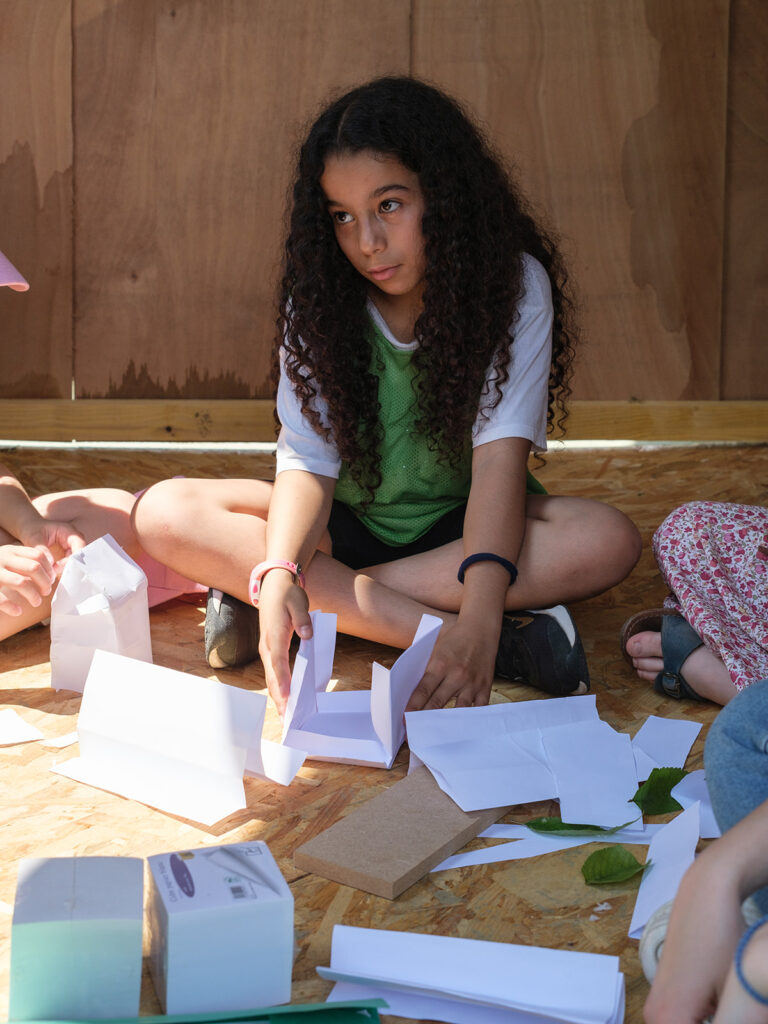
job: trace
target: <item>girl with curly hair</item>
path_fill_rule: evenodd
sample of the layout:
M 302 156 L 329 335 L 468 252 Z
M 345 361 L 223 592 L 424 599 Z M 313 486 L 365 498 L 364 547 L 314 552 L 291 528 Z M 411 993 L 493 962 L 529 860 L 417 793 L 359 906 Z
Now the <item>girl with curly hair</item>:
M 494 675 L 519 679 L 558 695 L 585 691 L 589 683 L 583 648 L 563 602 L 589 597 L 615 585 L 630 572 L 640 554 L 639 532 L 621 512 L 591 500 L 548 496 L 526 470 L 529 452 L 545 450 L 547 433 L 564 419 L 575 333 L 564 268 L 554 242 L 538 227 L 501 163 L 459 105 L 436 88 L 412 78 L 381 78 L 355 89 L 330 104 L 313 124 L 299 154 L 280 294 L 276 364 L 279 434 L 275 485 L 260 481 L 175 480 L 158 484 L 138 503 L 133 521 L 148 552 L 211 588 L 206 623 L 206 655 L 214 667 L 241 663 L 255 656 L 258 625 L 250 601 L 259 608 L 261 656 L 270 693 L 283 712 L 290 684 L 289 647 L 292 635 L 311 637 L 310 607 L 337 612 L 339 631 L 398 647 L 408 646 L 425 611 L 444 620 L 428 669 L 411 697 L 409 709 L 488 704 Z

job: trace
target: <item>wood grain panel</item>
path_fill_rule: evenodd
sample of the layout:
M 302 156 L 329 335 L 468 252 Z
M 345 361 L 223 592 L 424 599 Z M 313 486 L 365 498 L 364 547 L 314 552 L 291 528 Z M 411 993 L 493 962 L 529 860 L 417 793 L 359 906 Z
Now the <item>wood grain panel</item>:
M 20 293 L 0 288 L 0 397 L 55 398 L 69 396 L 71 388 L 72 346 L 72 223 L 71 46 L 70 0 L 48 0 L 43 4 L 20 0 L 4 0 L 0 8 L 0 247 L 30 282 L 30 292 Z
M 731 0 L 731 17 L 726 195 L 725 286 L 723 324 L 723 365 L 722 398 L 768 398 L 768 360 L 765 355 L 768 319 L 768 6 L 761 0 Z
M 408 71 L 410 0 L 366 7 L 364 18 L 357 0 L 221 0 L 77 0 L 75 24 L 75 110 L 77 170 L 77 395 L 85 397 L 241 398 L 268 394 L 269 352 L 273 334 L 273 289 L 292 148 L 300 127 L 328 93 L 386 71 Z
M 408 757 L 403 749 L 391 772 L 317 762 L 306 765 L 287 789 L 250 778 L 246 783 L 247 808 L 210 830 L 50 773 L 51 764 L 74 756 L 74 749 L 58 751 L 30 743 L 3 748 L 0 800 L 3 852 L 0 862 L 0 1016 L 7 1008 L 11 920 L 18 859 L 24 856 L 101 855 L 138 856 L 258 838 L 267 841 L 294 893 L 297 951 L 293 975 L 293 1001 L 324 1000 L 332 986 L 317 976 L 315 966 L 328 964 L 332 927 L 339 923 L 568 948 L 620 956 L 627 983 L 626 1024 L 639 1024 L 647 991 L 635 942 L 626 936 L 637 893 L 637 880 L 596 889 L 584 885 L 580 868 L 590 850 L 574 850 L 523 860 L 432 873 L 392 902 L 295 870 L 292 851 L 316 831 L 327 827 L 405 775 Z M 705 734 L 717 711 L 711 704 L 668 701 L 640 682 L 621 658 L 618 640 L 622 621 L 641 608 L 658 606 L 666 592 L 648 544 L 653 531 L 674 505 L 693 499 L 768 502 L 768 446 L 738 448 L 709 448 L 553 453 L 539 476 L 550 491 L 599 498 L 620 507 L 636 521 L 646 544 L 639 565 L 628 579 L 605 595 L 577 604 L 572 609 L 587 651 L 599 715 L 615 728 L 634 735 L 648 714 L 699 721 L 704 725 L 686 767 L 700 768 Z M 253 460 L 206 453 L 103 453 L 71 449 L 64 451 L 0 451 L 0 460 L 16 470 L 34 495 L 64 486 L 86 487 L 107 484 L 135 490 L 158 478 L 180 474 L 256 476 Z M 1 701 L 51 738 L 74 730 L 80 696 L 50 689 L 49 632 L 41 627 L 3 642 L 0 669 Z M 203 659 L 203 607 L 177 601 L 150 612 L 155 663 L 201 676 L 213 676 Z M 340 636 L 334 672 L 347 688 L 368 686 L 372 659 L 390 665 L 394 650 Z M 265 685 L 260 666 L 218 672 L 221 682 L 258 690 Z M 522 700 L 541 696 L 525 686 L 496 682 L 493 700 Z M 145 971 L 141 1013 L 159 1012 L 154 990 Z M 518 807 L 507 821 L 554 811 L 555 804 Z M 276 711 L 269 707 L 265 724 L 269 738 L 280 736 Z
M 572 0 L 566 3 L 529 0 L 414 0 L 413 70 L 458 95 L 476 111 L 507 158 L 519 164 L 523 188 L 567 242 L 583 308 L 584 347 L 577 371 L 576 398 L 713 399 L 719 397 L 720 308 L 728 0 Z

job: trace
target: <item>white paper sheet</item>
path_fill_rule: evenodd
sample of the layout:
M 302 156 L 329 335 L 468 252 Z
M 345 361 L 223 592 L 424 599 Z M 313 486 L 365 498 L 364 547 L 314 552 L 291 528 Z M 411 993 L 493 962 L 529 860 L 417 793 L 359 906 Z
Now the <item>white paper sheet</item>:
M 389 670 L 373 663 L 371 691 L 324 692 L 331 676 L 337 616 L 315 611 L 311 614 L 313 625 L 313 639 L 302 642 L 294 666 L 290 694 L 283 725 L 283 742 L 306 752 L 308 757 L 315 759 L 390 768 L 405 737 L 404 714 L 408 699 L 423 675 L 443 620 L 433 616 L 423 616 L 413 641 Z
M 674 767 L 683 768 L 691 748 L 701 729 L 701 723 L 693 721 L 649 716 L 631 741 L 634 749 L 642 752 L 641 757 L 645 769 L 646 763 L 642 756 L 646 756 L 653 767 Z M 643 782 L 648 776 L 649 772 L 641 777 Z
M 699 836 L 699 804 L 694 804 L 663 827 L 653 838 L 649 847 L 647 859 L 652 865 L 643 873 L 629 930 L 629 937 L 639 939 L 650 916 L 658 907 L 673 899 L 685 872 L 693 861 Z
M 0 709 L 0 746 L 17 744 L 42 739 L 44 734 L 37 728 L 25 722 L 16 711 L 10 708 Z
M 648 825 L 644 834 L 622 829 L 607 836 L 575 837 L 548 836 L 535 833 L 521 825 L 527 834 L 513 841 L 475 850 L 458 853 L 448 858 L 431 870 L 437 871 L 460 867 L 524 859 L 597 842 L 608 843 L 648 844 L 661 825 Z
M 51 611 L 51 686 L 57 690 L 64 689 L 83 692 L 94 650 L 99 649 L 151 663 L 152 655 L 147 593 L 147 580 L 143 571 L 126 553 L 110 535 L 105 534 L 68 558 L 52 600 Z
M 544 735 L 544 746 L 557 784 L 561 818 L 566 823 L 592 824 L 608 827 L 624 824 L 638 816 L 636 805 L 630 803 L 637 789 L 637 776 L 630 738 L 601 721 L 590 721 L 548 729 Z
M 45 739 L 42 741 L 42 745 L 49 748 L 62 749 L 78 742 L 78 735 L 76 730 L 65 734 L 58 737 Z
M 691 772 L 678 783 L 671 791 L 671 795 L 686 809 L 694 803 L 699 802 L 700 828 L 700 834 L 702 838 L 717 838 L 721 836 L 721 831 L 715 818 L 707 785 L 704 770 L 700 769 Z
M 621 1024 L 624 1011 L 624 987 L 617 957 L 414 933 L 334 926 L 330 968 L 317 968 L 320 976 L 345 983 L 351 987 L 363 986 L 398 1006 L 392 1010 L 405 1017 L 424 1016 L 460 1024 L 495 1024 L 503 1019 L 512 1024 L 527 1024 L 533 1014 L 538 1021 L 569 1022 L 576 1024 Z M 489 1008 L 498 1015 L 488 1016 Z
M 284 786 L 289 785 L 304 762 L 306 753 L 286 745 L 281 744 L 262 738 L 260 742 L 255 743 L 248 751 L 245 768 L 246 774 L 264 778 Z
M 594 694 L 584 696 L 491 705 L 486 707 L 410 712 L 405 715 L 410 750 L 429 768 L 440 787 L 465 811 L 504 806 L 555 797 L 557 793 L 557 780 L 552 772 L 542 741 L 542 734 L 550 728 L 597 719 Z
M 246 806 L 243 779 L 248 749 L 260 738 L 266 704 L 264 695 L 102 651 L 96 651 L 89 671 L 78 721 L 80 756 L 51 769 L 57 773 L 153 806 L 160 810 L 209 825 Z

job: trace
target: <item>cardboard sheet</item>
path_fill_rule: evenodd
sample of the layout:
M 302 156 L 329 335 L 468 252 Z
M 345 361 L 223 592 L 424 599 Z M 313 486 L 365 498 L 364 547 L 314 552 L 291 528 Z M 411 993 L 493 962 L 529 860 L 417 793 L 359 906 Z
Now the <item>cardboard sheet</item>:
M 506 812 L 506 807 L 470 813 L 464 812 L 441 790 L 425 767 L 420 768 L 297 849 L 294 855 L 295 867 L 392 900 Z

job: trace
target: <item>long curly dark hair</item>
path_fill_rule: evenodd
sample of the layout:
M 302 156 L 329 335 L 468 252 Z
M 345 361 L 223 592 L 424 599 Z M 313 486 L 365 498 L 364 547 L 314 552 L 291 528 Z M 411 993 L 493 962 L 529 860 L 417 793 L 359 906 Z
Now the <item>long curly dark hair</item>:
M 275 376 L 282 347 L 285 371 L 313 428 L 332 441 L 356 480 L 372 495 L 381 482 L 378 451 L 380 436 L 377 376 L 371 370 L 370 324 L 366 311 L 367 283 L 341 252 L 319 182 L 329 155 L 355 154 L 365 150 L 392 157 L 418 175 L 426 206 L 422 222 L 426 265 L 422 310 L 414 326 L 418 347 L 413 356 L 418 399 L 417 427 L 440 456 L 454 466 L 466 450 L 486 374 L 493 362 L 496 383 L 484 406 L 493 409 L 509 376 L 510 341 L 523 288 L 522 254 L 529 253 L 545 267 L 551 283 L 554 309 L 553 356 L 549 382 L 548 432 L 564 425 L 575 336 L 572 303 L 566 292 L 567 275 L 555 242 L 538 227 L 500 159 L 457 102 L 429 84 L 409 77 L 384 77 L 354 89 L 329 105 L 313 124 L 300 151 L 280 291 Z M 324 428 L 314 403 L 319 394 L 327 404 L 329 426 Z

